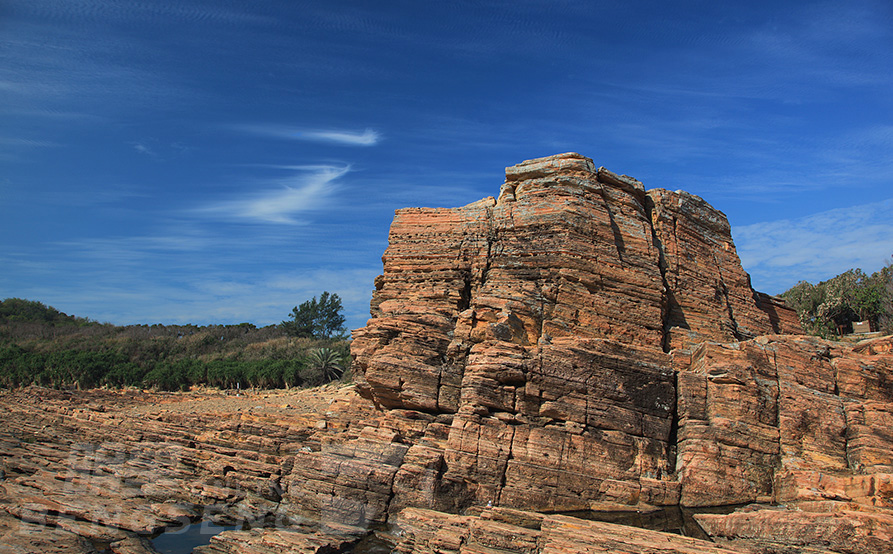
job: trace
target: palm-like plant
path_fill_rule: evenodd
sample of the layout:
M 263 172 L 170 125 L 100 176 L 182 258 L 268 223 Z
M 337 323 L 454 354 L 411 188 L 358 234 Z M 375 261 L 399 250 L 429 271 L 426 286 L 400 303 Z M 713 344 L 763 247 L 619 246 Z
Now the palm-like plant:
M 341 355 L 333 349 L 327 348 L 318 348 L 309 351 L 306 359 L 307 369 L 314 373 L 321 375 L 323 382 L 333 381 L 338 379 L 343 375 L 345 362 Z

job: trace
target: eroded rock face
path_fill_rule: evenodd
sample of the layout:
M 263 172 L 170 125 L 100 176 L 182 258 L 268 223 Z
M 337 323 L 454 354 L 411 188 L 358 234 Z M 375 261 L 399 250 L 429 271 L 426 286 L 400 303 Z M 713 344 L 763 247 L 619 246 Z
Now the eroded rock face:
M 678 466 L 682 505 L 693 506 L 831 499 L 850 500 L 857 498 L 866 505 L 892 507 L 888 493 L 874 483 L 889 481 L 893 463 L 893 443 L 887 431 L 893 406 L 893 386 L 886 380 L 893 370 L 890 357 L 811 337 L 764 336 L 751 341 L 727 344 L 703 343 L 680 369 L 678 380 L 679 407 Z
M 671 348 L 690 348 L 705 340 L 729 341 L 800 327 L 780 302 L 753 291 L 737 257 L 726 217 L 699 198 L 683 192 L 646 191 L 639 181 L 609 172 L 579 154 L 565 154 L 529 161 L 509 168 L 498 199 L 488 198 L 458 209 L 409 209 L 397 211 L 372 302 L 372 320 L 356 333 L 353 348 L 362 393 L 383 407 L 453 415 L 446 447 L 444 482 L 465 501 L 492 502 L 538 510 L 585 509 L 593 503 L 677 504 L 679 484 L 669 476 L 675 471 L 674 419 L 677 380 L 667 353 Z
M 684 192 L 646 191 L 641 182 L 595 167 L 593 161 L 578 154 L 562 154 L 509 167 L 498 200 L 491 197 L 458 209 L 411 208 L 397 211 L 372 302 L 372 320 L 355 334 L 353 350 L 369 396 L 381 405 L 451 414 L 475 402 L 466 398 L 466 375 L 484 372 L 490 356 L 502 367 L 507 343 L 514 346 L 518 360 L 537 360 L 553 339 L 603 339 L 641 349 L 663 350 L 689 347 L 705 340 L 726 341 L 750 338 L 760 334 L 801 332 L 796 316 L 779 301 L 754 291 L 737 257 L 726 217 L 699 198 Z M 519 385 L 523 383 L 523 364 L 502 378 Z

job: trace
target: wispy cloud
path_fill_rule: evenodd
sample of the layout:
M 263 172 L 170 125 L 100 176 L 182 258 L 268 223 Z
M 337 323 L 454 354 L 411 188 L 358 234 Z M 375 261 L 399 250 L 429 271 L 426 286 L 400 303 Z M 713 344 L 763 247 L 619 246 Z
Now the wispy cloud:
M 294 139 L 329 142 L 352 145 L 365 146 L 375 145 L 380 140 L 380 135 L 374 130 L 367 128 L 361 133 L 357 132 L 328 130 L 306 131 L 296 131 Z
M 755 287 L 773 293 L 779 293 L 801 280 L 815 282 L 827 279 L 851 268 L 859 267 L 868 272 L 877 271 L 893 254 L 893 222 L 889 217 L 893 202 L 892 198 L 874 203 L 832 210 L 796 219 L 782 220 L 752 224 L 733 229 L 739 255 L 745 268 L 753 277 Z
M 133 143 L 134 150 L 141 154 L 150 156 L 155 157 L 156 155 L 155 151 L 148 146 L 142 143 Z
M 0 145 L 11 147 L 38 147 L 42 148 L 51 147 L 56 147 L 60 146 L 59 144 L 51 141 L 14 137 L 10 137 L 0 136 Z
M 52 141 L 19 137 L 4 136 L 0 135 L 0 160 L 5 161 L 19 160 L 22 152 L 30 151 L 34 149 L 57 148 L 60 144 Z
M 288 166 L 296 173 L 286 179 L 277 181 L 279 188 L 249 194 L 242 198 L 228 200 L 208 205 L 198 209 L 199 213 L 228 220 L 253 222 L 258 223 L 294 224 L 301 223 L 294 217 L 301 213 L 321 208 L 329 197 L 338 189 L 333 182 L 344 175 L 350 170 L 350 166 L 311 165 L 309 166 Z
M 164 69 L 147 64 L 122 62 L 122 53 L 134 49 L 133 38 L 106 32 L 94 32 L 90 26 L 72 28 L 50 18 L 34 20 L 20 19 L 3 37 L 3 47 L 0 51 L 0 89 L 7 93 L 0 111 L 5 114 L 31 118 L 35 116 L 70 121 L 76 118 L 89 122 L 91 118 L 111 116 L 134 109 L 146 110 L 170 105 L 196 92 L 175 81 Z
M 751 150 L 738 156 L 751 162 L 750 166 L 763 168 L 759 172 L 745 171 L 727 177 L 725 181 L 719 183 L 721 190 L 717 195 L 735 198 L 742 198 L 763 203 L 785 201 L 795 194 L 819 194 L 823 191 L 839 189 L 841 182 L 846 182 L 851 194 L 862 195 L 873 187 L 886 187 L 893 178 L 893 162 L 889 155 L 893 145 L 893 125 L 871 125 L 824 137 L 805 137 L 797 144 L 780 139 L 758 138 L 745 142 L 754 146 Z
M 889 86 L 891 82 L 890 72 L 878 72 L 870 60 L 881 60 L 893 36 L 891 32 L 889 3 L 868 1 L 856 4 L 828 1 L 816 3 L 806 3 L 792 11 L 793 16 L 788 23 L 779 29 L 774 22 L 751 32 L 743 38 L 742 45 L 764 66 L 769 67 L 777 79 L 776 92 L 789 94 L 793 91 L 805 96 L 828 94 L 828 89 L 818 84 L 847 89 L 868 86 Z M 855 42 L 851 37 L 860 37 Z
M 362 131 L 356 131 L 337 129 L 304 129 L 272 124 L 266 125 L 258 125 L 248 124 L 246 125 L 232 125 L 233 129 L 258 135 L 282 139 L 321 142 L 355 146 L 372 146 L 380 142 L 381 136 L 376 130 L 368 128 Z

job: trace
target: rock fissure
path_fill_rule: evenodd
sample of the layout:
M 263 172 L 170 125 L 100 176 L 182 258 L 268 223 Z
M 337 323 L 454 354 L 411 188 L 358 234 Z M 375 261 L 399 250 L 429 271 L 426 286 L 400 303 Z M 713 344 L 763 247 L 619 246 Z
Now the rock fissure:
M 497 242 L 498 238 L 493 219 L 493 213 L 490 208 L 486 208 L 485 213 L 485 219 L 487 227 L 486 232 L 486 253 L 484 259 L 484 264 L 481 270 L 480 282 L 478 289 L 480 290 L 484 288 L 487 282 L 488 277 L 494 254 L 494 246 Z
M 844 406 L 843 413 L 843 423 L 844 423 L 842 436 L 843 440 L 843 449 L 846 467 L 848 470 L 861 473 L 856 467 L 850 452 L 849 436 L 851 425 L 848 417 L 846 408 Z M 869 490 L 869 496 L 875 496 L 878 492 L 875 490 Z M 871 483 L 872 489 L 874 485 L 873 480 Z
M 614 214 L 610 204 L 608 201 L 603 185 L 599 184 L 598 190 L 604 204 L 604 209 L 607 214 L 613 236 L 613 241 L 620 265 L 623 266 L 624 262 L 623 255 L 624 255 L 625 247 L 623 236 L 614 216 Z
M 459 300 L 457 307 L 457 311 L 461 313 L 471 306 L 472 292 L 472 277 L 470 272 L 463 272 L 462 279 L 463 286 L 460 293 Z
M 771 356 L 771 366 L 773 369 L 774 378 L 773 383 L 776 402 L 774 413 L 774 417 L 773 426 L 779 430 L 776 443 L 775 442 L 776 454 L 773 465 L 771 463 L 772 479 L 772 483 L 771 498 L 773 503 L 779 502 L 778 482 L 777 477 L 783 471 L 784 465 L 784 459 L 783 454 L 785 448 L 781 431 L 781 418 L 782 416 L 779 401 L 782 396 L 782 385 L 778 360 L 778 352 L 775 350 L 767 350 L 767 354 Z
M 510 426 L 510 436 L 506 439 L 509 446 L 507 455 L 504 464 L 502 464 L 501 471 L 499 477 L 499 485 L 496 489 L 495 496 L 492 503 L 499 506 L 503 491 L 505 490 L 509 466 L 513 460 L 514 440 L 515 430 L 513 426 Z M 488 501 L 488 505 L 490 505 L 490 501 Z
M 653 201 L 649 195 L 646 199 L 647 221 L 652 243 L 658 255 L 658 268 L 660 275 L 662 288 L 661 307 L 661 347 L 665 353 L 672 349 L 670 343 L 671 314 L 679 309 L 673 296 L 670 284 L 667 279 L 667 262 L 663 246 L 658 235 L 655 231 L 654 222 L 656 215 Z M 673 236 L 676 241 L 676 219 L 673 217 Z
M 721 293 L 723 303 L 725 306 L 727 311 L 730 328 L 730 332 L 732 333 L 733 337 L 737 339 L 742 338 L 736 321 L 729 294 L 729 290 L 720 274 L 719 289 Z
M 674 392 L 670 422 L 670 427 L 667 439 L 666 446 L 667 474 L 675 474 L 677 461 L 676 456 L 678 451 L 679 429 L 680 425 L 679 416 L 677 395 L 675 394 L 678 389 L 678 374 L 673 371 L 673 386 Z

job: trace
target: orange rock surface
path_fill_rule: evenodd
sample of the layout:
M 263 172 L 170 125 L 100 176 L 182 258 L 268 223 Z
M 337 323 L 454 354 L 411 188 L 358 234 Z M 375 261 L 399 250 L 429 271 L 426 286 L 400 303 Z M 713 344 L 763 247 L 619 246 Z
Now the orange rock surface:
M 683 192 L 648 191 L 635 179 L 613 174 L 577 153 L 528 161 L 509 168 L 498 199 L 488 198 L 458 209 L 409 209 L 397 211 L 372 303 L 372 320 L 356 333 L 353 345 L 361 393 L 381 406 L 449 416 L 451 424 L 443 455 L 444 472 L 441 482 L 459 502 L 490 502 L 537 510 L 584 509 L 595 503 L 674 505 L 679 502 L 675 440 L 676 376 L 668 353 L 672 348 L 689 349 L 706 340 L 729 341 L 782 331 L 801 331 L 794 315 L 781 302 L 753 291 L 736 255 L 726 217 L 699 198 Z
M 439 422 L 435 438 L 416 433 L 425 444 L 396 471 L 392 507 L 417 506 L 453 511 L 483 503 L 544 512 L 625 506 L 713 506 L 759 502 L 848 501 L 876 511 L 890 507 L 883 483 L 889 483 L 891 439 L 886 432 L 893 395 L 888 341 L 854 348 L 804 337 L 795 313 L 780 300 L 753 290 L 737 256 L 726 216 L 699 198 L 681 191 L 647 190 L 635 179 L 610 173 L 579 154 L 562 154 L 509 167 L 499 196 L 454 209 L 410 209 L 397 211 L 372 302 L 372 320 L 355 334 L 354 348 L 360 393 L 384 409 L 416 411 Z

